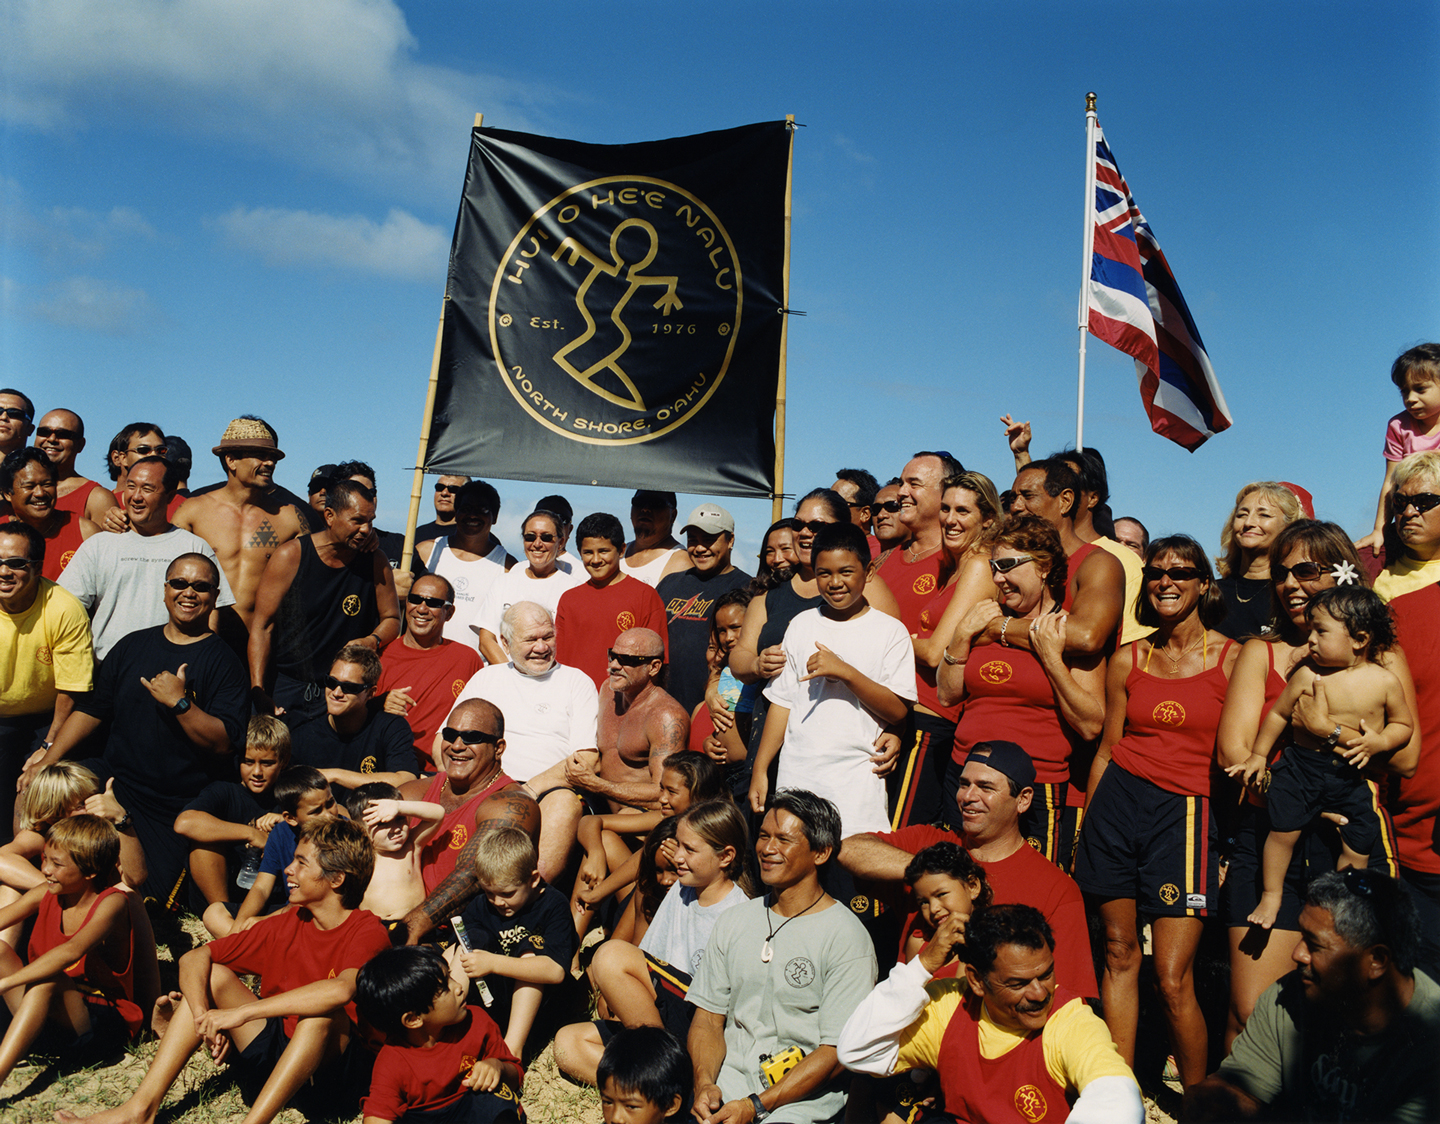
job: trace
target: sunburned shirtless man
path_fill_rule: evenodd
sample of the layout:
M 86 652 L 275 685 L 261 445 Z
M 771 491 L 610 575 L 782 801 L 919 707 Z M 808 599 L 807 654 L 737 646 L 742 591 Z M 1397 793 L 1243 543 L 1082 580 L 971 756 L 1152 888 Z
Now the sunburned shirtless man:
M 45 454 L 55 468 L 57 491 L 56 509 L 76 512 L 98 526 L 103 525 L 106 512 L 117 507 L 114 495 L 108 488 L 80 475 L 76 469 L 76 459 L 85 446 L 84 423 L 78 414 L 66 409 L 55 409 L 42 416 L 36 429 L 33 444 Z
M 661 638 L 652 630 L 639 628 L 620 633 L 609 653 L 608 678 L 600 690 L 597 736 L 598 750 L 574 754 L 565 765 L 566 780 L 572 787 L 608 802 L 611 811 L 658 807 L 663 759 L 687 746 L 689 722 L 686 712 L 658 683 L 664 660 Z
M 280 545 L 309 531 L 307 516 L 272 487 L 275 464 L 286 455 L 279 449 L 276 432 L 264 421 L 248 414 L 229 423 L 219 444 L 212 449 L 225 471 L 225 485 L 186 501 L 174 515 L 175 524 L 200 536 L 213 548 L 236 598 L 235 609 L 243 628 L 221 631 L 237 651 L 244 652 L 254 611 L 257 590 L 269 558 Z

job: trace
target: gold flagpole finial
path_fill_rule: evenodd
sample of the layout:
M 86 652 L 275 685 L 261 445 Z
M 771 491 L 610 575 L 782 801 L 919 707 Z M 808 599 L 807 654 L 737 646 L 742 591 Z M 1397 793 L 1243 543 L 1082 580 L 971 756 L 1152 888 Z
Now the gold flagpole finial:
M 1086 113 L 1092 113 L 1096 111 L 1096 104 L 1097 96 L 1095 92 L 1091 91 L 1086 94 Z

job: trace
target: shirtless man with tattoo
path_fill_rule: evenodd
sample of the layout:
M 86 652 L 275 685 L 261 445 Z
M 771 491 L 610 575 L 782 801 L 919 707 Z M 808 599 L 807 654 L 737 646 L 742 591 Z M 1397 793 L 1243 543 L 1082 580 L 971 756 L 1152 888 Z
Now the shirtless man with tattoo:
M 275 464 L 286 455 L 279 449 L 275 431 L 261 419 L 245 415 L 231 422 L 213 452 L 221 462 L 226 478 L 223 486 L 186 501 L 174 515 L 175 524 L 202 537 L 214 550 L 235 597 L 235 609 L 243 629 L 222 629 L 222 634 L 238 652 L 244 653 L 254 612 L 257 590 L 269 559 L 279 546 L 308 532 L 309 528 L 305 514 L 272 487 Z
M 658 684 L 665 661 L 661 637 L 651 629 L 637 628 L 620 633 L 609 652 L 608 679 L 600 688 L 597 736 L 598 749 L 574 753 L 565 765 L 565 780 L 571 787 L 607 802 L 611 811 L 639 810 L 658 807 L 663 760 L 670 754 L 686 748 L 690 723 L 683 707 Z

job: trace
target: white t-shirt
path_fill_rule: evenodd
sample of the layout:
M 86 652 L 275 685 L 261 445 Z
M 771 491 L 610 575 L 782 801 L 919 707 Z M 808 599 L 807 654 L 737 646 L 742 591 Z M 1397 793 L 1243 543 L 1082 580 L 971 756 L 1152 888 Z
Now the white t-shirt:
M 192 532 L 172 526 L 168 531 L 146 537 L 133 530 L 122 533 L 100 532 L 81 543 L 57 583 L 74 595 L 89 612 L 96 660 L 103 659 L 119 640 L 134 631 L 165 624 L 169 620 L 164 604 L 164 574 L 173 560 L 185 553 L 200 553 L 216 563 L 220 587 L 216 607 L 233 605 L 236 601 L 211 546 Z
M 623 554 L 619 564 L 621 571 L 653 587 L 657 587 L 666 566 L 677 555 L 687 555 L 684 549 L 672 549 L 652 561 L 641 566 L 632 566 Z
M 504 563 L 508 552 L 498 541 L 492 550 L 484 556 L 473 560 L 461 560 L 448 546 L 448 536 L 442 536 L 435 541 L 427 568 L 430 573 L 447 578 L 454 591 L 454 610 L 442 633 L 444 639 L 452 640 L 478 651 L 478 635 L 469 625 L 495 581 L 505 574 Z
M 640 950 L 693 977 L 702 961 L 711 930 L 720 915 L 733 906 L 749 899 L 738 884 L 721 901 L 709 906 L 698 905 L 699 891 L 676 882 L 668 891 L 639 945 Z
M 872 608 L 847 622 L 828 618 L 817 607 L 798 614 L 787 627 L 783 641 L 786 665 L 763 691 L 772 704 L 788 707 L 790 713 L 778 762 L 777 788 L 804 787 L 832 801 L 840 812 L 844 834 L 890 831 L 884 780 L 874 774 L 870 758 L 882 725 L 842 682 L 821 677 L 799 682 L 818 641 L 864 675 L 908 701 L 916 701 L 913 648 L 903 623 Z
M 501 622 L 504 612 L 513 604 L 525 601 L 541 605 L 554 617 L 561 596 L 569 589 L 584 582 L 588 577 L 583 570 L 578 576 L 559 567 L 544 579 L 531 578 L 527 564 L 519 562 L 511 570 L 496 577 L 472 619 L 467 623 L 475 636 L 482 629 L 486 629 L 499 638 Z
M 472 698 L 483 698 L 499 708 L 505 720 L 505 747 L 502 762 L 506 774 L 523 783 L 579 750 L 595 748 L 597 742 L 598 692 L 589 677 L 575 668 L 557 664 L 541 676 L 526 676 L 511 663 L 487 666 L 472 676 L 457 696 L 456 704 Z

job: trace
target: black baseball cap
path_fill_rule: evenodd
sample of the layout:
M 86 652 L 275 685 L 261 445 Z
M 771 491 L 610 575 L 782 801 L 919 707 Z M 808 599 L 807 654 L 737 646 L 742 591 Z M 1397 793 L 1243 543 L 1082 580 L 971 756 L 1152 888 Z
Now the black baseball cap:
M 308 490 L 312 493 L 327 488 L 336 482 L 339 466 L 333 463 L 328 463 L 318 466 L 312 473 Z
M 965 764 L 975 761 L 1001 772 L 1021 788 L 1034 787 L 1036 780 L 1036 771 L 1030 755 L 1019 745 L 1009 741 L 995 740 L 976 744 L 970 751 L 965 760 Z

